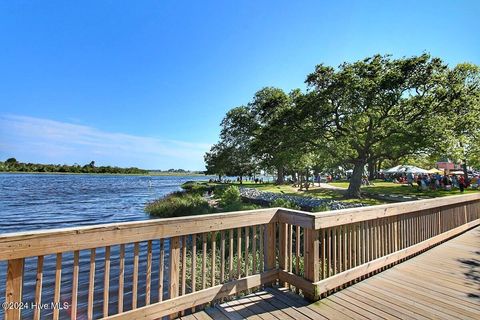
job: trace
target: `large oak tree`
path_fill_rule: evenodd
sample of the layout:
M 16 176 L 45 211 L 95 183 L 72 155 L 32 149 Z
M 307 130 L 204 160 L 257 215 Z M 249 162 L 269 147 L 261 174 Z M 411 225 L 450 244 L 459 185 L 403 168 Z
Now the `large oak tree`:
M 366 165 L 371 160 L 381 158 L 385 159 L 396 158 L 431 148 L 439 137 L 437 130 L 436 115 L 440 113 L 444 105 L 438 97 L 437 82 L 443 79 L 447 67 L 440 59 L 432 58 L 427 54 L 416 57 L 392 59 L 388 56 L 377 55 L 354 63 L 344 63 L 337 69 L 322 65 L 317 66 L 314 72 L 307 76 L 307 82 L 313 96 L 305 107 L 304 119 L 308 119 L 325 151 L 353 165 L 354 169 L 347 193 L 348 197 L 361 197 L 360 188 Z

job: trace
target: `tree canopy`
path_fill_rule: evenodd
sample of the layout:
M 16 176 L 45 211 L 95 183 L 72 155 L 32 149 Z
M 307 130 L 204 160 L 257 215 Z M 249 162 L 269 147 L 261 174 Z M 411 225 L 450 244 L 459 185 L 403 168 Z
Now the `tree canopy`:
M 297 89 L 288 94 L 278 88 L 266 87 L 255 93 L 251 102 L 244 106 L 230 110 L 223 120 L 219 143 L 215 145 L 205 159 L 210 172 L 243 175 L 263 169 L 277 172 L 277 182 L 282 183 L 285 172 L 294 175 L 301 172 L 333 170 L 339 166 L 353 169 L 347 196 L 360 197 L 361 181 L 367 167 L 373 170 L 383 161 L 393 161 L 412 156 L 431 157 L 445 155 L 478 164 L 479 136 L 480 128 L 476 122 L 480 114 L 480 72 L 478 66 L 466 63 L 451 68 L 440 59 L 426 54 L 395 59 L 388 55 L 376 55 L 351 63 L 346 62 L 335 68 L 320 64 L 306 77 L 307 91 Z M 243 169 L 232 169 L 239 164 Z
M 149 171 L 133 167 L 127 168 L 123 168 L 108 166 L 95 166 L 95 161 L 91 161 L 91 162 L 82 166 L 77 164 L 71 165 L 49 164 L 25 163 L 19 162 L 14 158 L 9 158 L 4 162 L 0 162 L 0 172 L 35 172 L 42 173 L 46 172 L 51 173 L 104 173 L 127 174 L 145 174 Z

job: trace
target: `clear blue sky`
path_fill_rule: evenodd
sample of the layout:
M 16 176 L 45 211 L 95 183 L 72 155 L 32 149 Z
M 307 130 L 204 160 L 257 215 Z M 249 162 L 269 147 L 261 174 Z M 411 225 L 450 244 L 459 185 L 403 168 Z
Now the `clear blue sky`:
M 319 63 L 336 66 L 344 61 L 354 61 L 376 53 L 388 53 L 398 57 L 429 52 L 453 65 L 465 61 L 480 64 L 480 1 L 178 1 L 19 1 L 0 1 L 0 160 L 12 156 L 24 162 L 84 163 L 94 160 L 99 164 L 167 169 L 172 168 L 203 169 L 203 154 L 218 137 L 220 121 L 228 109 L 248 102 L 256 90 L 266 86 L 278 86 L 288 91 L 293 88 L 304 88 L 305 77 Z

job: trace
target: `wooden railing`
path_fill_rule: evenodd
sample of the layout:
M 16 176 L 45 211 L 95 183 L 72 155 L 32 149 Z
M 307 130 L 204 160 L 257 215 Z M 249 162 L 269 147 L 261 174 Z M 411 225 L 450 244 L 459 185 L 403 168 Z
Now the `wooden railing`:
M 85 318 L 133 319 L 138 318 L 156 319 L 166 316 L 175 316 L 191 312 L 213 302 L 235 296 L 256 288 L 274 283 L 286 286 L 310 299 L 314 300 L 399 262 L 474 226 L 480 224 L 480 194 L 475 194 L 437 199 L 343 210 L 315 214 L 304 212 L 277 208 L 240 212 L 63 229 L 0 235 L 0 261 L 7 261 L 4 314 L 8 320 L 22 317 Z
M 299 229 L 305 223 L 280 222 L 279 278 L 282 284 L 293 286 L 296 290 L 301 289 L 306 297 L 312 300 L 316 300 L 333 292 L 422 252 L 472 227 L 480 224 L 480 194 L 466 195 L 416 201 L 398 204 L 392 204 L 361 208 L 341 210 L 333 212 L 312 214 L 311 228 Z M 280 208 L 279 215 L 294 215 L 295 211 Z M 301 247 L 302 241 L 299 237 L 303 237 L 304 248 Z M 303 270 L 298 268 L 299 264 L 305 266 Z

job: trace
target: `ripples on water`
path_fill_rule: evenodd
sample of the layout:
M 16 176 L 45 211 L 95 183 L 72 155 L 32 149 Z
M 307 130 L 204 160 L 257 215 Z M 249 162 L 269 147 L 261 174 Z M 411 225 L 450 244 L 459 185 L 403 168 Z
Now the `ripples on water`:
M 189 180 L 206 180 L 204 176 L 193 177 L 183 176 L 129 176 L 107 175 L 68 175 L 46 174 L 0 174 L 0 234 L 23 231 L 81 226 L 96 224 L 142 220 L 150 219 L 143 209 L 146 203 L 173 191 L 180 190 L 180 185 Z M 89 259 L 89 250 L 81 251 L 80 263 L 78 319 L 86 315 L 86 298 L 88 287 Z M 55 267 L 55 255 L 45 256 L 42 302 L 53 302 L 54 271 Z M 62 261 L 62 272 L 61 301 L 71 302 L 71 276 L 73 268 L 73 253 L 64 253 Z M 103 274 L 104 248 L 97 249 L 96 262 L 97 268 L 95 284 L 96 301 L 95 310 L 96 317 L 101 316 L 103 289 Z M 36 258 L 28 258 L 25 263 L 25 272 L 23 302 L 34 301 Z M 128 311 L 131 300 L 131 284 L 133 245 L 128 245 L 126 249 L 125 274 L 125 306 Z M 118 246 L 113 246 L 111 254 L 112 271 L 110 285 L 111 300 L 110 309 L 115 313 L 118 288 L 116 284 L 118 277 L 113 266 L 118 265 Z M 0 302 L 4 301 L 6 274 L 6 262 L 0 262 Z M 158 257 L 159 251 L 158 241 L 153 242 L 153 258 Z M 158 284 L 152 282 L 152 300 L 155 301 Z M 22 316 L 32 318 L 32 310 L 22 311 Z M 157 279 L 158 268 L 152 267 L 152 279 Z M 61 319 L 69 316 L 68 310 L 61 310 Z M 139 289 L 146 280 L 139 273 Z M 51 311 L 42 311 L 42 318 L 51 316 Z M 139 269 L 144 269 L 147 261 L 141 259 Z M 142 243 L 141 252 L 146 250 L 145 243 Z M 3 311 L 0 307 L 0 317 L 3 318 Z M 139 291 L 139 302 L 143 300 Z

